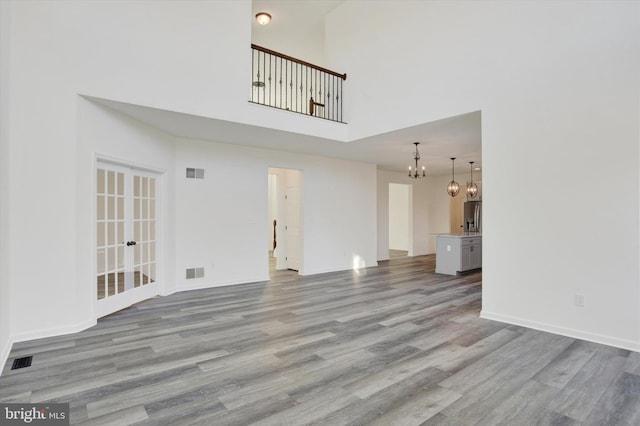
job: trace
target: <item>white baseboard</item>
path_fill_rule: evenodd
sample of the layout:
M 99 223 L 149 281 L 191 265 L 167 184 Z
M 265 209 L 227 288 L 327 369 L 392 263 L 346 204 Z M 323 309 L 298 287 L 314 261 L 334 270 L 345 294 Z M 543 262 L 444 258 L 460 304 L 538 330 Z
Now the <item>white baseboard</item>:
M 537 330 L 588 341 L 633 351 L 640 352 L 640 341 L 627 340 L 599 334 L 564 327 L 560 327 L 553 325 L 525 319 L 517 317 L 490 312 L 482 310 L 480 314 L 480 318 L 492 320 L 510 324 L 518 325 Z
M 97 320 L 93 319 L 84 322 L 72 325 L 39 330 L 15 335 L 12 340 L 15 343 L 37 339 L 58 336 L 75 333 L 91 327 L 97 324 Z
M 37 339 L 52 337 L 75 333 L 87 329 L 97 324 L 96 320 L 91 320 L 85 322 L 69 326 L 44 329 L 20 334 L 10 337 L 6 346 L 1 349 L 0 356 L 0 374 L 2 374 L 4 366 L 5 366 L 9 358 L 12 348 L 15 343 Z
M 183 284 L 180 284 L 176 287 L 175 292 L 180 292 L 185 291 L 205 289 L 219 287 L 260 282 L 265 282 L 270 280 L 270 277 L 268 275 L 264 276 L 260 275 L 252 278 L 248 278 L 240 280 L 235 280 L 212 282 L 214 283 L 202 281 L 197 283 L 187 285 Z M 199 281 L 198 279 L 193 281 Z

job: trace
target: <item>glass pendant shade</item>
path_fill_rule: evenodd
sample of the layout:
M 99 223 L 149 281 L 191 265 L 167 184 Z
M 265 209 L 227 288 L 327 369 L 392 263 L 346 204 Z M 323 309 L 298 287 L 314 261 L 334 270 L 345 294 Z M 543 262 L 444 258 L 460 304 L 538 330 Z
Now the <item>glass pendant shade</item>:
M 451 181 L 448 185 L 447 190 L 448 194 L 453 197 L 455 197 L 459 192 L 459 184 L 455 181 Z
M 477 185 L 473 182 L 473 161 L 470 162 L 471 172 L 471 182 L 467 184 L 467 196 L 471 198 L 475 198 L 478 193 L 478 189 Z
M 458 182 L 455 181 L 454 170 L 454 164 L 455 158 L 451 158 L 452 162 L 452 181 L 448 184 L 447 188 L 447 192 L 451 197 L 455 197 L 459 192 L 460 187 L 458 183 Z
M 473 198 L 477 195 L 478 191 L 478 188 L 476 184 L 472 182 L 467 185 L 467 195 L 472 198 Z

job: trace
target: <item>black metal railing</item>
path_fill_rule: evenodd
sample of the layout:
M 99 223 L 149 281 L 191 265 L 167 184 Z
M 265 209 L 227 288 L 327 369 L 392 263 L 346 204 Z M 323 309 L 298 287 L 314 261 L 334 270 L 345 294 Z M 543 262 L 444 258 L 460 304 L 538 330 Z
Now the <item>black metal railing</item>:
M 343 123 L 343 83 L 347 76 L 271 50 L 252 44 L 252 59 L 251 102 Z

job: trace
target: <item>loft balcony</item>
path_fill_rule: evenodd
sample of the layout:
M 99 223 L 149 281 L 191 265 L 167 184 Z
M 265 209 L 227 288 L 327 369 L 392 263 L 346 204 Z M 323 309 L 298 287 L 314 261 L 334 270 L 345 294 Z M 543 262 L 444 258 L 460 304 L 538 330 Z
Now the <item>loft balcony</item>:
M 262 105 L 294 112 L 341 123 L 345 123 L 343 119 L 343 82 L 347 79 L 347 74 L 341 74 L 254 44 L 251 45 L 252 55 L 251 102 Z

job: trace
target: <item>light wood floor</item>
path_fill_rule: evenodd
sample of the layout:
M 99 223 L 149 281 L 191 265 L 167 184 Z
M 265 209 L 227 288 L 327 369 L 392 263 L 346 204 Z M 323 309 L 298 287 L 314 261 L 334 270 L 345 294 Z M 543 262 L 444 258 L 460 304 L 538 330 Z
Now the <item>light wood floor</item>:
M 219 425 L 497 425 L 640 425 L 640 354 L 478 318 L 481 300 L 481 272 L 455 277 L 434 274 L 434 256 L 396 258 L 369 269 L 303 277 L 281 270 L 267 282 L 180 293 L 150 300 L 100 320 L 98 325 L 81 333 L 16 344 L 0 379 L 0 402 L 70 402 L 72 424 Z M 33 354 L 32 367 L 9 371 L 13 358 Z

